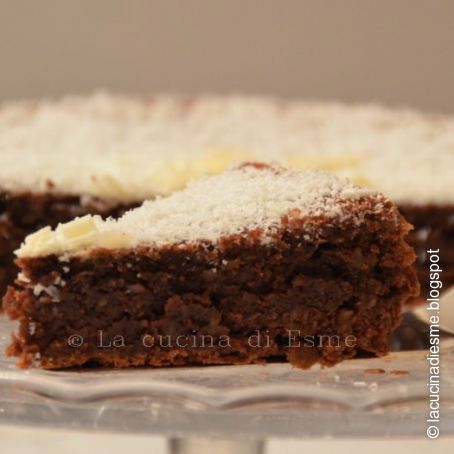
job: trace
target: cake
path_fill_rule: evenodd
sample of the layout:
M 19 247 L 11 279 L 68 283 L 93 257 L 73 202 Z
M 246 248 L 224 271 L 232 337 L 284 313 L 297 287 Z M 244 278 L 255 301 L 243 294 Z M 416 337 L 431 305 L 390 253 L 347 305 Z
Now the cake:
M 96 214 L 106 217 L 118 217 L 127 209 L 139 204 L 139 202 L 124 204 L 120 202 L 93 197 L 78 196 L 71 194 L 53 194 L 50 190 L 46 192 L 23 191 L 13 192 L 3 190 L 0 195 L 0 298 L 4 295 L 7 285 L 13 282 L 18 270 L 14 263 L 14 251 L 28 234 L 35 231 L 48 224 L 54 226 L 62 222 L 68 222 L 76 217 L 88 214 Z
M 363 352 L 376 355 L 386 355 L 390 336 L 400 321 L 402 305 L 419 290 L 413 265 L 415 254 L 404 238 L 410 227 L 392 202 L 374 190 L 359 187 L 334 175 L 314 170 L 292 170 L 260 163 L 248 163 L 214 176 L 201 178 L 169 196 L 155 199 L 127 212 L 117 220 L 88 215 L 60 225 L 55 229 L 47 227 L 29 236 L 17 252 L 20 271 L 14 287 L 10 287 L 4 299 L 6 314 L 20 324 L 7 353 L 19 356 L 19 365 L 25 367 L 31 364 L 50 369 L 93 364 L 116 367 L 205 365 L 258 363 L 284 358 L 295 366 L 305 368 L 317 363 L 330 366 Z
M 297 168 L 320 168 L 351 179 L 358 184 L 376 189 L 395 201 L 403 214 L 415 227 L 407 239 L 417 250 L 420 281 L 428 284 L 425 249 L 439 249 L 445 289 L 454 282 L 453 217 L 454 118 L 402 109 L 391 109 L 372 104 L 354 105 L 300 101 L 286 101 L 263 97 L 227 96 L 201 96 L 196 98 L 168 95 L 141 98 L 97 93 L 89 96 L 73 96 L 55 100 L 8 102 L 0 106 L 0 292 L 18 271 L 13 264 L 13 252 L 27 234 L 47 225 L 53 226 L 84 214 L 98 214 L 104 217 L 120 215 L 126 209 L 140 205 L 144 200 L 166 195 L 183 188 L 192 179 L 220 172 L 242 160 L 274 162 Z

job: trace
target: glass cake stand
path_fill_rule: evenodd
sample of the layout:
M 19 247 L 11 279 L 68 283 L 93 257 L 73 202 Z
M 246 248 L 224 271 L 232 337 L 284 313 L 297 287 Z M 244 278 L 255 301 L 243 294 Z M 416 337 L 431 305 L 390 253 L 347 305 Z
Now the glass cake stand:
M 324 437 L 385 437 L 422 436 L 426 434 L 429 401 L 427 352 L 424 348 L 424 328 L 408 314 L 406 321 L 393 339 L 393 352 L 385 358 L 365 358 L 346 361 L 333 368 L 301 370 L 279 363 L 262 366 L 232 366 L 120 370 L 92 369 L 64 371 L 17 370 L 13 359 L 0 355 L 0 423 L 25 426 L 133 433 L 153 433 L 169 436 L 172 453 L 212 452 L 259 453 L 263 446 L 262 440 L 271 437 L 319 438 Z M 442 418 L 440 424 L 440 433 L 454 435 L 454 337 L 445 336 L 442 340 L 441 383 Z M 15 326 L 3 316 L 0 320 L 0 350 L 4 349 Z M 215 441 L 217 439 L 235 439 L 235 442 Z

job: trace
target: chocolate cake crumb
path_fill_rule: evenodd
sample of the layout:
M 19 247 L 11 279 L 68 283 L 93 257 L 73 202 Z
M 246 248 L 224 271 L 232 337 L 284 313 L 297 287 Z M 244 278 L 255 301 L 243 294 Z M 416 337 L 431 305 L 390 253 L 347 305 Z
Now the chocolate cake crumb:
M 377 375 L 384 374 L 387 372 L 383 369 L 379 368 L 372 368 L 368 369 L 365 369 L 364 372 L 366 374 L 373 375 Z

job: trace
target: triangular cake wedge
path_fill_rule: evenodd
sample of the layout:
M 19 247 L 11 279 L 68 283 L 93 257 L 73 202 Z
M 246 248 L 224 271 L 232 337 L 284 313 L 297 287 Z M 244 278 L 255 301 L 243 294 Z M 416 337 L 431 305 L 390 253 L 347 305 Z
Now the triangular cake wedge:
M 329 366 L 363 352 L 380 355 L 387 354 L 390 336 L 400 321 L 402 305 L 418 288 L 412 264 L 416 255 L 403 239 L 410 228 L 392 202 L 377 192 L 358 187 L 333 175 L 317 171 L 300 171 L 256 163 L 249 163 L 215 176 L 199 180 L 168 197 L 147 202 L 116 220 L 87 216 L 59 226 L 54 230 L 46 228 L 28 237 L 17 253 L 21 273 L 3 301 L 9 318 L 19 320 L 20 325 L 8 353 L 19 356 L 19 366 L 35 364 L 44 368 L 61 368 L 93 363 L 113 367 L 234 364 L 259 363 L 278 358 L 286 359 L 296 366 L 305 368 L 317 363 Z

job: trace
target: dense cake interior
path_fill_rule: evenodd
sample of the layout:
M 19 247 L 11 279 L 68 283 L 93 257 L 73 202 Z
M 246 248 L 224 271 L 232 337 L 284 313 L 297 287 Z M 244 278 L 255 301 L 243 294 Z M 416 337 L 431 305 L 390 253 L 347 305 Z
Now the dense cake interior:
M 119 367 L 144 365 L 241 364 L 286 358 L 297 367 L 308 367 L 315 363 L 331 365 L 362 352 L 380 355 L 387 353 L 389 336 L 399 322 L 402 304 L 418 289 L 412 265 L 415 254 L 403 239 L 409 227 L 392 203 L 379 194 L 356 187 L 331 175 L 255 165 L 248 165 L 192 184 L 185 190 L 168 198 L 151 202 L 126 214 L 118 221 L 89 220 L 96 224 L 95 234 L 87 222 L 66 224 L 66 230 L 44 233 L 45 238 L 28 240 L 20 252 L 21 275 L 3 300 L 9 317 L 20 320 L 20 330 L 14 337 L 9 353 L 20 357 L 20 365 L 26 366 L 35 361 L 44 368 L 59 368 L 91 363 Z M 113 233 L 130 236 L 120 248 Z M 167 223 L 179 214 L 178 223 Z M 93 235 L 89 241 L 80 235 Z
M 450 286 L 454 285 L 454 205 L 426 205 L 422 206 L 414 205 L 403 205 L 399 207 L 401 212 L 408 222 L 413 225 L 413 230 L 409 232 L 407 239 L 408 243 L 414 248 L 417 255 L 416 269 L 421 287 L 421 298 L 424 302 L 429 295 L 430 287 L 430 263 L 427 257 L 427 250 L 438 250 L 440 259 L 439 266 L 443 270 L 441 275 L 443 286 L 442 291 L 446 291 Z

